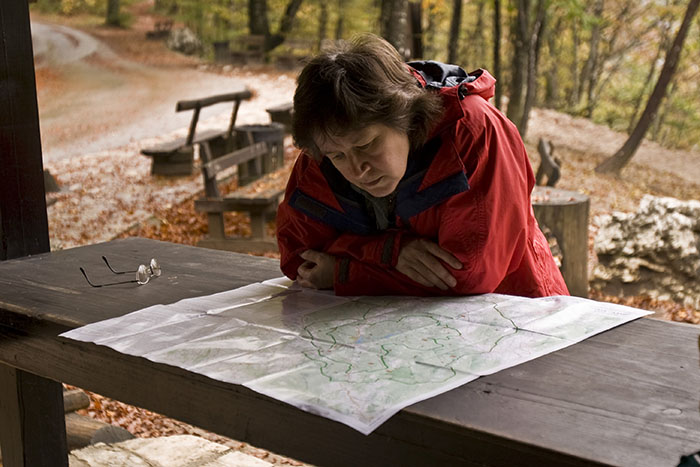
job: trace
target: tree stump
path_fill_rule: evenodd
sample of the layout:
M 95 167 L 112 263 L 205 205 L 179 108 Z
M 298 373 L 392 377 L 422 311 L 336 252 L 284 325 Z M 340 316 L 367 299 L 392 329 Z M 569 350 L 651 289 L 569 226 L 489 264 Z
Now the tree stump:
M 575 296 L 588 297 L 588 277 L 587 270 L 588 248 L 588 222 L 590 202 L 588 196 L 578 192 L 549 187 L 535 186 L 532 195 L 532 201 L 534 212 L 540 226 L 546 226 L 556 238 L 562 253 L 562 264 L 560 269 L 570 293 Z

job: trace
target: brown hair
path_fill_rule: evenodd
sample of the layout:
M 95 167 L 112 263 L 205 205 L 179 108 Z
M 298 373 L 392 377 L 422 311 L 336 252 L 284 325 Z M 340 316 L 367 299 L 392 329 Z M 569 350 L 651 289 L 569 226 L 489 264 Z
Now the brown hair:
M 294 98 L 294 115 L 292 130 L 295 146 L 308 151 L 317 160 L 323 158 L 315 142 L 318 137 L 327 138 L 359 130 L 373 124 L 382 124 L 407 134 L 412 149 L 419 147 L 425 142 L 442 109 L 442 100 L 438 95 L 421 87 L 412 75 L 396 50 L 385 40 L 371 34 L 365 34 L 355 38 L 348 43 L 344 42 L 322 52 L 308 62 L 299 75 Z

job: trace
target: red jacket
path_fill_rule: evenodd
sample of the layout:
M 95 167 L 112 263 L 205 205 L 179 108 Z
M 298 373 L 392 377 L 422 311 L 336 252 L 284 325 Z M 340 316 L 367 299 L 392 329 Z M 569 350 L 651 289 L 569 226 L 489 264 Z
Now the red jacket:
M 475 79 L 437 90 L 444 97 L 445 111 L 431 138 L 421 150 L 410 154 L 408 171 L 397 188 L 396 210 L 396 227 L 380 232 L 363 208 L 361 197 L 325 158 L 320 164 L 303 152 L 297 159 L 277 215 L 277 237 L 281 254 L 281 269 L 289 278 L 296 279 L 298 267 L 305 261 L 298 254 L 310 248 L 336 256 L 334 288 L 337 295 L 461 295 L 493 292 L 531 297 L 568 294 L 567 288 L 535 219 L 530 200 L 534 177 L 523 143 L 515 126 L 499 111 L 486 101 L 493 96 L 495 80 L 486 70 L 478 70 Z M 417 236 L 435 241 L 461 261 L 464 267 L 457 271 L 445 265 L 457 280 L 457 286 L 447 291 L 421 285 L 394 269 L 402 243 Z M 411 69 L 421 85 L 426 86 L 426 76 Z

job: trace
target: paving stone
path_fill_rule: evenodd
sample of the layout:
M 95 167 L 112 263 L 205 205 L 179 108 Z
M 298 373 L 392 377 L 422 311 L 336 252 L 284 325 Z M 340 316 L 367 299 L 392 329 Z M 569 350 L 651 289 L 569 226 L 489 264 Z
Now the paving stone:
M 99 443 L 70 453 L 70 467 L 225 467 L 266 467 L 272 464 L 217 443 L 202 438 L 189 435 L 178 435 L 169 437 L 151 438 L 138 438 L 108 445 L 103 443 Z

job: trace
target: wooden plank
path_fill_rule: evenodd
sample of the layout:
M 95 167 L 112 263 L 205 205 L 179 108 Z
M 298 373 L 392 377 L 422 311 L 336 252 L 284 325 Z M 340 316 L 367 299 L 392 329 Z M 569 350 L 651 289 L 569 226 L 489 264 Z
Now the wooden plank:
M 250 211 L 261 212 L 276 211 L 280 199 L 284 192 L 283 190 L 279 190 L 269 189 L 257 196 L 253 194 L 243 194 L 239 196 L 235 196 L 216 199 L 203 199 L 195 200 L 195 210 L 199 212 L 217 212 L 240 211 Z
M 68 465 L 67 458 L 66 438 L 62 392 L 62 384 L 0 363 L 0 434 L 3 456 L 3 465 L 7 467 L 30 466 L 60 467 Z
M 0 313 L 0 326 L 4 319 L 18 319 L 23 316 L 29 319 L 41 319 L 67 325 L 76 325 L 103 320 L 159 303 L 172 303 L 184 298 L 214 293 L 249 284 L 252 281 L 259 281 L 281 276 L 278 261 L 225 252 L 219 252 L 142 238 L 130 238 L 8 261 L 0 264 L 0 310 L 4 308 L 12 313 Z M 96 289 L 89 287 L 78 268 L 83 266 L 91 278 L 98 280 L 113 280 L 113 276 L 101 260 L 102 255 L 106 255 L 113 267 L 125 269 L 147 263 L 152 258 L 157 258 L 162 266 L 163 275 L 142 286 L 131 284 Z
M 319 465 L 591 465 L 601 464 L 649 466 L 676 465 L 679 455 L 696 451 L 700 439 L 696 392 L 700 381 L 697 369 L 697 327 L 687 325 L 679 329 L 670 323 L 643 319 L 600 335 L 569 348 L 476 381 L 403 410 L 367 437 L 345 426 L 296 409 L 234 385 L 228 385 L 179 369 L 120 354 L 104 347 L 59 339 L 33 338 L 0 330 L 0 360 L 12 354 L 16 364 L 48 376 L 59 376 L 67 382 L 139 406 L 146 407 L 202 427 Z M 656 368 L 675 366 L 686 370 L 664 400 L 683 410 L 683 416 L 653 409 L 656 398 L 663 394 L 654 381 Z M 668 342 L 652 368 L 645 364 L 655 353 L 654 343 L 663 337 L 674 340 L 677 350 Z M 640 362 L 629 352 L 644 347 L 649 344 Z M 615 409 L 623 404 L 626 410 Z
M 228 154 L 216 158 L 201 166 L 204 176 L 210 179 L 216 177 L 217 174 L 233 166 L 261 156 L 268 152 L 268 145 L 264 142 L 259 142 L 236 150 Z
M 278 246 L 275 239 L 265 239 L 254 236 L 249 238 L 239 237 L 234 238 L 230 237 L 226 238 L 214 238 L 211 236 L 203 238 L 197 243 L 197 247 L 244 253 L 259 253 L 274 252 L 278 251 Z
M 2 1 L 0 6 L 0 80 L 3 84 L 0 88 L 0 260 L 14 258 L 49 251 L 48 223 L 43 178 L 43 171 L 32 47 L 28 5 L 26 1 Z
M 0 361 L 47 378 L 61 380 L 135 405 L 145 407 L 237 439 L 321 465 L 583 465 L 600 464 L 653 466 L 676 465 L 681 455 L 696 451 L 700 445 L 700 415 L 698 411 L 698 327 L 642 318 L 565 349 L 478 380 L 405 409 L 367 437 L 347 427 L 272 400 L 241 387 L 220 382 L 179 369 L 120 354 L 104 347 L 54 337 L 65 329 L 116 316 L 157 303 L 170 303 L 186 296 L 203 295 L 279 275 L 278 261 L 139 239 L 128 239 L 0 263 Z M 79 265 L 99 265 L 99 255 L 106 254 L 115 268 L 147 261 L 151 255 L 163 262 L 163 275 L 143 287 L 83 288 L 71 273 Z
M 348 466 L 365 465 L 371 466 L 394 465 L 408 466 L 433 465 L 485 465 L 484 458 L 471 456 L 472 450 L 485 450 L 494 458 L 512 460 L 512 465 L 542 465 L 548 458 L 563 461 L 558 465 L 583 465 L 580 461 L 555 453 L 543 455 L 535 449 L 513 442 L 501 447 L 477 432 L 461 432 L 459 428 L 432 422 L 430 418 L 401 414 L 394 417 L 368 437 L 346 426 L 300 410 L 258 394 L 243 387 L 229 385 L 178 369 L 119 354 L 108 348 L 69 341 L 38 339 L 21 339 L 21 345 L 16 337 L 0 328 L 0 361 L 10 350 L 17 353 L 17 364 L 31 366 L 34 372 L 60 374 L 65 381 L 137 406 L 145 407 L 206 429 L 320 465 Z M 529 454 L 518 463 L 522 450 Z M 435 450 L 437 439 L 444 439 L 439 448 Z M 536 464 L 526 463 L 534 460 L 543 462 Z M 79 356 L 78 361 L 69 361 Z
M 252 94 L 250 90 L 244 89 L 246 90 L 216 95 L 198 99 L 186 100 L 177 101 L 176 108 L 177 112 L 210 106 L 222 102 L 230 102 L 234 101 L 247 100 L 251 98 Z

